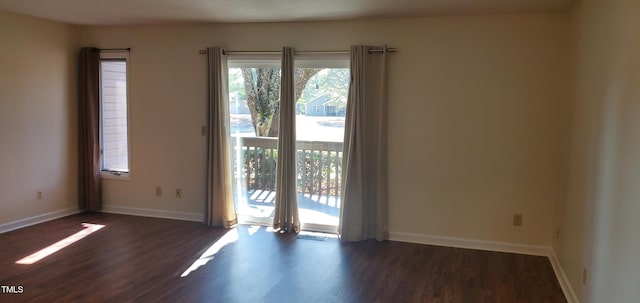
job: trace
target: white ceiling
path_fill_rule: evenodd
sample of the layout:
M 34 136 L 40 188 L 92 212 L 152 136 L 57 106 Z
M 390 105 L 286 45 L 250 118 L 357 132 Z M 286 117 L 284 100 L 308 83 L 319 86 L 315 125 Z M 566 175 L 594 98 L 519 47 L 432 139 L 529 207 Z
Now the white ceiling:
M 294 21 L 341 20 L 380 17 L 394 17 L 448 15 L 490 14 L 558 11 L 565 10 L 576 0 L 0 0 L 0 10 L 14 12 L 72 24 L 89 25 L 147 24 L 190 22 L 271 22 Z

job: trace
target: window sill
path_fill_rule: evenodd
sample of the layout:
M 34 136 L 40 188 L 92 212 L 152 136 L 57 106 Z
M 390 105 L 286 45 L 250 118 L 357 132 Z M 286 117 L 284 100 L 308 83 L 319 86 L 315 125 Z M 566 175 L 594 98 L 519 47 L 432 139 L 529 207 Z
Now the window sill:
M 130 173 L 126 172 L 120 173 L 111 172 L 107 171 L 102 171 L 101 173 L 102 179 L 116 180 L 120 180 L 125 181 L 131 180 Z

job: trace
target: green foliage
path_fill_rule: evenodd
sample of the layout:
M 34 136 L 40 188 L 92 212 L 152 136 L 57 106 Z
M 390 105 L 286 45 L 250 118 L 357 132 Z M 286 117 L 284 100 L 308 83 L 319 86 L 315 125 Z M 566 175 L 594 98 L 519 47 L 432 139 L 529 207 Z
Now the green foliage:
M 271 149 L 243 149 L 242 164 L 243 165 L 242 174 L 243 183 L 248 185 L 247 189 L 258 190 L 267 190 L 271 191 L 275 190 L 277 165 L 277 150 Z M 236 161 L 234 161 L 234 165 L 237 165 Z M 233 172 L 237 171 L 235 167 Z
M 324 69 L 311 78 L 302 92 L 301 97 L 298 101 L 298 103 L 305 103 L 316 99 L 324 95 L 328 95 L 331 100 L 338 100 L 346 102 L 346 98 L 348 94 L 349 83 L 350 79 L 349 69 L 345 68 L 332 68 L 328 69 Z
M 228 82 L 229 80 L 229 93 L 231 98 L 236 98 L 232 101 L 244 100 L 248 99 L 247 98 L 245 88 L 244 79 L 242 76 L 241 70 L 236 68 L 231 68 L 228 75 L 229 77 Z
M 328 154 L 327 152 L 317 151 L 306 151 L 298 150 L 296 158 L 297 162 L 297 175 L 296 179 L 298 192 L 313 194 L 327 194 L 335 196 L 340 195 L 340 188 L 335 185 L 340 185 L 342 156 L 335 153 Z M 271 191 L 275 190 L 277 173 L 277 150 L 273 149 L 260 149 L 244 149 L 242 152 L 242 176 L 242 185 L 248 190 L 266 190 Z M 238 172 L 237 167 L 233 167 L 234 172 Z M 234 166 L 239 164 L 234 161 Z
M 341 173 L 340 168 L 342 158 L 334 153 L 329 154 L 321 151 L 306 151 L 298 150 L 296 158 L 297 160 L 297 183 L 298 191 L 303 193 L 318 194 L 321 192 L 325 194 L 328 190 L 330 195 L 336 196 L 340 194 L 340 188 L 336 188 L 336 184 L 340 184 Z

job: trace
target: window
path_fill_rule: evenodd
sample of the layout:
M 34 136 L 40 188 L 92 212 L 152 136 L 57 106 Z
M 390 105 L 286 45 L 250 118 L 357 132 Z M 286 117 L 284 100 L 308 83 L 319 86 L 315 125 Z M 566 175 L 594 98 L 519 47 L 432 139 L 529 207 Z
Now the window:
M 101 54 L 100 67 L 100 118 L 101 168 L 104 176 L 117 177 L 129 177 L 129 154 L 128 131 L 128 53 L 124 52 L 106 52 Z
M 313 109 L 312 112 L 316 113 L 320 113 L 321 111 L 320 106 L 316 105 L 313 105 Z

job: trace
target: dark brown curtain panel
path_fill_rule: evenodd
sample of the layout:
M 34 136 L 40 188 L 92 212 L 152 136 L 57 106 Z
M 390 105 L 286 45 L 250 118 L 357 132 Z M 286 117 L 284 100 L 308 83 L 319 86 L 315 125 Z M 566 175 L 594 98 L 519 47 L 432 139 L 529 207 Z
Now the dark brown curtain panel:
M 100 211 L 102 206 L 101 191 L 100 139 L 99 141 L 100 117 L 100 92 L 99 87 L 100 51 L 96 48 L 86 47 L 81 49 L 80 57 L 79 86 L 79 98 L 78 102 L 79 110 L 78 124 L 79 134 L 78 138 L 79 179 L 79 209 L 86 211 Z

